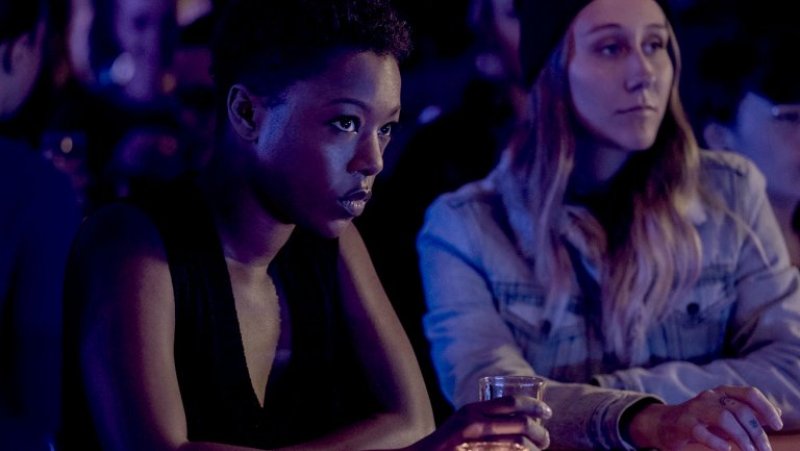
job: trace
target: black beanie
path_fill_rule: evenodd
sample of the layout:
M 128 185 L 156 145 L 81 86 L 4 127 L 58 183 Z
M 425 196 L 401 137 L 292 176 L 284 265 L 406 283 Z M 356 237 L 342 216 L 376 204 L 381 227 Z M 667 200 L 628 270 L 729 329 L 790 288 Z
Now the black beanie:
M 515 7 L 520 23 L 520 60 L 523 73 L 523 79 L 530 87 L 536 80 L 541 70 L 545 65 L 551 54 L 563 37 L 573 20 L 583 8 L 594 0 L 515 0 Z M 669 18 L 669 13 L 665 0 L 656 0 L 656 1 Z

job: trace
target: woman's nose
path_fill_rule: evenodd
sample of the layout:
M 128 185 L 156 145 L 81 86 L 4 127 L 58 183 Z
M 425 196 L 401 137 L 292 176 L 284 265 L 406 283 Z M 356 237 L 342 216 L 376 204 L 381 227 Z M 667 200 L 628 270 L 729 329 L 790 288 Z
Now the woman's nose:
M 652 61 L 641 51 L 630 53 L 629 68 L 625 85 L 626 89 L 630 91 L 635 91 L 651 87 L 656 81 L 656 76 Z
M 354 155 L 348 164 L 348 173 L 359 173 L 365 176 L 373 176 L 378 174 L 383 168 L 383 157 L 382 159 L 383 147 L 380 139 L 377 134 L 371 134 L 366 136 L 359 142 Z

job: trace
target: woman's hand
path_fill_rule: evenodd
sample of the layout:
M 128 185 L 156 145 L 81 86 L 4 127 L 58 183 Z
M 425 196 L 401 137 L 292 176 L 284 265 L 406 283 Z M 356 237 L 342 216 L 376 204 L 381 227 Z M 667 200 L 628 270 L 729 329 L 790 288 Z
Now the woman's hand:
M 430 435 L 410 448 L 416 451 L 450 451 L 462 443 L 489 440 L 506 440 L 522 444 L 532 451 L 537 451 L 550 445 L 548 431 L 542 425 L 540 419 L 551 418 L 552 412 L 546 404 L 534 398 L 525 396 L 507 396 L 501 398 L 468 404 L 459 409 Z
M 771 449 L 764 427 L 767 426 L 776 431 L 783 427 L 780 410 L 769 401 L 758 389 L 751 387 L 735 387 L 725 386 L 702 392 L 690 400 L 678 405 L 665 405 L 655 404 L 647 407 L 633 417 L 630 424 L 629 433 L 634 445 L 638 447 L 657 448 L 667 450 L 679 450 L 690 443 L 699 443 L 714 450 L 729 451 L 732 443 L 744 451 L 770 451 Z

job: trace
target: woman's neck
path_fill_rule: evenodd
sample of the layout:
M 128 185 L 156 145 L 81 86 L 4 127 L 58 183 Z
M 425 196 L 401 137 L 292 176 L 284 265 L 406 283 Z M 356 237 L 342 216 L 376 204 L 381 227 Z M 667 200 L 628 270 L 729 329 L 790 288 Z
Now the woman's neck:
M 219 233 L 225 257 L 240 264 L 260 270 L 266 269 L 288 240 L 295 226 L 281 222 L 268 212 L 252 191 L 252 187 L 246 182 L 247 176 L 221 178 L 212 174 L 204 174 L 200 181 Z
M 619 172 L 631 154 L 621 150 L 599 145 L 595 142 L 590 143 L 585 139 L 579 138 L 576 144 L 575 164 L 570 178 L 568 191 L 578 196 L 586 196 L 590 197 L 601 194 L 606 191 L 610 183 Z

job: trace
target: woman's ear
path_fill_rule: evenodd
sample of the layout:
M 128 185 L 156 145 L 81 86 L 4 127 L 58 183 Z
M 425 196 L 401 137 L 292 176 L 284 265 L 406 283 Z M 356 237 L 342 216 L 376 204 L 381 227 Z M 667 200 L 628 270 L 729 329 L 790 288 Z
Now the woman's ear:
M 711 122 L 704 127 L 703 132 L 703 137 L 707 146 L 711 149 L 726 150 L 734 150 L 732 143 L 733 138 L 731 129 L 729 127 L 716 122 Z
M 247 88 L 240 84 L 236 84 L 231 87 L 228 94 L 227 105 L 227 113 L 229 121 L 236 134 L 246 141 L 254 142 L 257 140 L 259 132 L 259 123 L 258 119 L 260 107 L 259 99 L 250 92 Z

